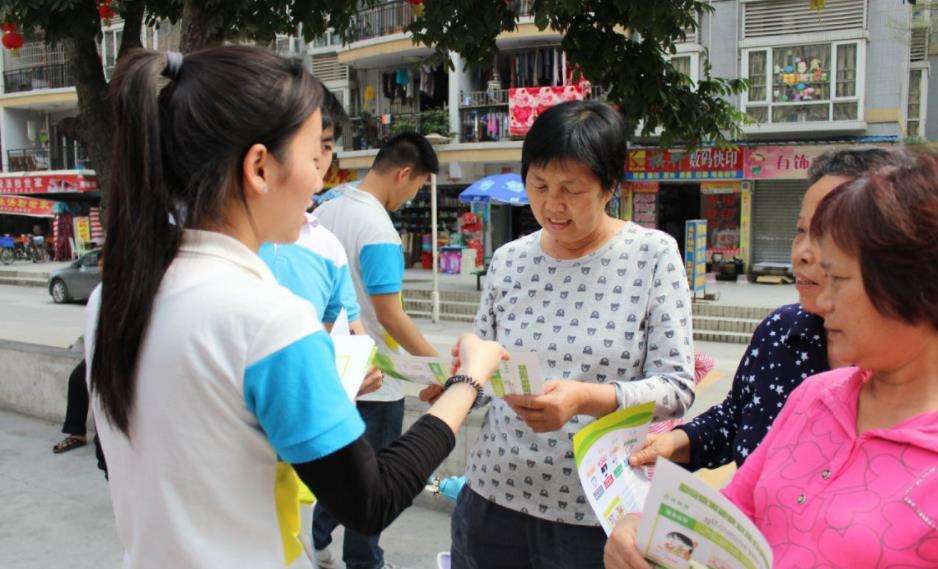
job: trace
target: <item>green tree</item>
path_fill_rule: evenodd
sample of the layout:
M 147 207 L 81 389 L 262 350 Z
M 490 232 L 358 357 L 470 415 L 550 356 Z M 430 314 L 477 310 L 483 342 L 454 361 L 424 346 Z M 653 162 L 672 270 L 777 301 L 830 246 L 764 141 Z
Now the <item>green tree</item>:
M 725 143 L 738 134 L 744 117 L 729 98 L 746 88 L 745 80 L 712 78 L 709 64 L 702 58 L 700 79 L 695 86 L 691 78 L 677 70 L 668 60 L 676 51 L 676 44 L 686 39 L 686 30 L 697 30 L 700 15 L 714 11 L 708 2 L 694 0 L 534 0 L 528 3 L 538 29 L 552 28 L 563 35 L 561 46 L 568 58 L 592 84 L 609 88 L 608 98 L 631 124 L 642 124 L 644 134 L 651 134 L 662 127 L 661 142 L 665 145 L 681 143 L 695 145 L 705 142 Z M 438 58 L 442 61 L 447 50 L 460 53 L 469 64 L 481 64 L 491 61 L 499 34 L 517 29 L 519 2 L 508 0 L 426 0 L 422 16 L 410 26 L 416 40 L 436 48 Z
M 118 55 L 122 56 L 130 49 L 141 47 L 141 32 L 146 25 L 153 25 L 162 20 L 181 24 L 181 51 L 188 52 L 227 40 L 244 39 L 265 43 L 273 41 L 277 34 L 292 34 L 302 24 L 305 36 L 310 39 L 332 28 L 341 34 L 347 34 L 357 2 L 346 0 L 112 0 L 109 4 L 117 17 L 124 19 L 124 29 Z M 80 134 L 102 187 L 107 187 L 113 127 L 113 121 L 106 95 L 108 86 L 97 44 L 103 25 L 98 0 L 0 0 L 0 21 L 15 23 L 27 34 L 39 33 L 49 45 L 62 44 L 74 73 L 79 109 Z

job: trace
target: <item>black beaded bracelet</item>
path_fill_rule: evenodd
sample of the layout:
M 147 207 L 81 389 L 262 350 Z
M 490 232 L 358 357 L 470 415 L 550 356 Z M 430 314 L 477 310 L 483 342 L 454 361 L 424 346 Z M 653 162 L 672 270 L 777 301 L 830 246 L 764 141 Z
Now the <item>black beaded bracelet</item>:
M 444 391 L 448 389 L 453 385 L 460 383 L 465 383 L 474 388 L 477 392 L 475 400 L 473 403 L 472 408 L 477 408 L 481 406 L 483 399 L 483 388 L 478 382 L 469 376 L 465 375 L 456 375 L 449 378 L 444 384 Z

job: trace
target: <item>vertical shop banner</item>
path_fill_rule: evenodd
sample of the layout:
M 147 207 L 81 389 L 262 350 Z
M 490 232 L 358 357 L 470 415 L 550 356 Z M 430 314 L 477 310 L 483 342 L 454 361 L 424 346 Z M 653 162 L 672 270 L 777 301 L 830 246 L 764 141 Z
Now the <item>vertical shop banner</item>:
M 704 148 L 689 153 L 659 149 L 631 150 L 628 155 L 626 178 L 634 181 L 651 180 L 706 180 L 743 179 L 743 151 L 739 148 Z
M 708 240 L 708 256 L 717 253 L 721 254 L 726 258 L 737 257 L 740 253 L 740 182 L 703 182 L 701 186 L 701 217 L 707 220 Z
M 87 243 L 91 241 L 91 227 L 90 218 L 86 216 L 73 218 L 74 229 L 76 242 Z
M 806 179 L 809 168 L 816 158 L 825 152 L 834 149 L 830 146 L 808 146 L 793 145 L 789 146 L 760 146 L 747 148 L 745 155 L 745 178 L 755 180 L 789 180 Z
M 703 219 L 685 221 L 685 265 L 690 289 L 695 297 L 698 293 L 703 293 L 706 282 L 707 242 L 707 221 Z
M 751 260 L 751 223 L 752 201 L 752 192 L 749 186 L 749 183 L 745 183 L 740 194 L 740 252 L 739 256 L 744 262 L 747 268 L 750 264 Z
M 33 217 L 45 217 L 50 218 L 54 217 L 54 208 L 55 202 L 49 200 L 17 196 L 8 196 L 0 195 L 0 214 L 11 214 L 28 216 Z

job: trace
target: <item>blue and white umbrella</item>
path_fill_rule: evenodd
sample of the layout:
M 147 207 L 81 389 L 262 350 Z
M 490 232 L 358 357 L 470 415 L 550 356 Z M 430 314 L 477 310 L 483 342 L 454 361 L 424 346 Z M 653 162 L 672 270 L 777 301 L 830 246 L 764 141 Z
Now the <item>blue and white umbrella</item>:
M 510 173 L 488 176 L 472 184 L 459 195 L 460 201 L 468 203 L 486 203 L 493 202 L 521 206 L 529 204 L 524 185 L 519 174 Z

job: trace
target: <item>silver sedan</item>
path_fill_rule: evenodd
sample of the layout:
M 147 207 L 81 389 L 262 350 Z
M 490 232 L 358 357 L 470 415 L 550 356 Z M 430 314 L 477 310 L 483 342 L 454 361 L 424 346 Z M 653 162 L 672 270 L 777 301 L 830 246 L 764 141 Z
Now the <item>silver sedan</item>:
M 72 301 L 86 301 L 93 290 L 101 281 L 101 271 L 99 265 L 101 250 L 97 249 L 87 253 L 67 267 L 58 270 L 50 274 L 48 286 L 49 292 L 54 302 L 60 304 Z

